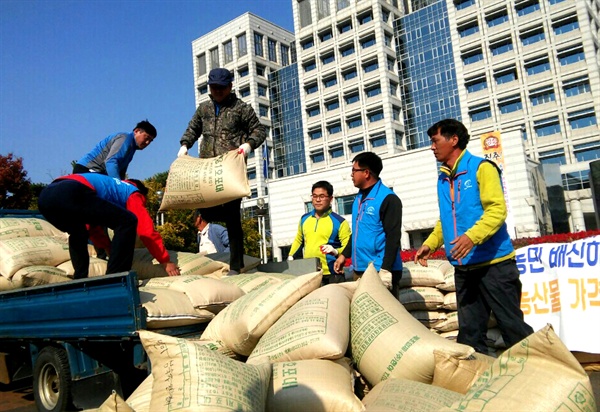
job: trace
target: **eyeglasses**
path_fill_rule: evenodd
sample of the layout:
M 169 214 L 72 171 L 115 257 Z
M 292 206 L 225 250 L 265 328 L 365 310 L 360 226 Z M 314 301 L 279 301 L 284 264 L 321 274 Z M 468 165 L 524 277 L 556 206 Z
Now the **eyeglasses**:
M 351 171 L 351 173 L 363 172 L 367 170 L 366 168 L 352 168 Z
M 311 196 L 313 200 L 323 200 L 331 197 L 327 195 L 313 195 Z

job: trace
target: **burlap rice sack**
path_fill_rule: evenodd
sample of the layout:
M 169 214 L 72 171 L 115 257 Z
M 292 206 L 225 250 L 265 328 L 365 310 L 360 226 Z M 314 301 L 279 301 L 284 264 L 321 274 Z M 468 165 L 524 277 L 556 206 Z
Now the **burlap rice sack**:
M 65 241 L 68 237 L 68 234 L 59 230 L 45 220 L 37 218 L 17 218 L 6 217 L 4 218 L 0 218 L 0 240 L 5 240 L 18 237 L 32 237 L 45 236 L 58 237 Z
M 139 288 L 140 300 L 143 307 L 147 312 L 147 327 L 150 329 L 189 325 L 209 322 L 214 317 L 213 313 L 206 310 L 194 308 L 187 296 L 182 292 L 170 289 L 141 287 Z
M 550 325 L 543 328 L 513 346 L 500 355 L 472 386 L 464 397 L 442 411 L 528 411 L 532 412 L 563 411 L 596 411 L 596 406 L 590 379 L 579 363 L 555 333 Z
M 222 262 L 218 262 L 195 253 L 174 251 L 168 251 L 172 263 L 176 263 L 180 269 L 182 276 L 193 275 L 205 275 L 214 274 L 218 279 L 229 272 L 229 265 Z M 143 280 L 158 277 L 167 277 L 168 275 L 161 264 L 155 260 L 147 249 L 135 249 L 132 266 L 132 270 L 136 271 L 138 275 L 138 279 Z
M 51 266 L 30 266 L 21 269 L 14 274 L 12 280 L 21 279 L 23 287 L 30 287 L 49 284 L 67 282 L 72 280 L 72 275 L 68 276 L 66 272 L 59 268 Z
M 229 358 L 193 341 L 159 334 L 142 330 L 139 334 L 144 348 L 148 355 L 152 366 L 153 384 L 149 411 L 204 412 L 202 411 L 241 411 L 256 412 L 265 410 L 271 371 L 271 364 L 249 365 Z
M 435 365 L 433 349 L 442 349 L 457 355 L 468 356 L 474 352 L 473 348 L 446 340 L 432 333 L 411 315 L 392 295 L 383 285 L 372 263 L 364 273 L 352 300 L 351 307 L 351 343 L 352 355 L 358 370 L 373 385 L 390 378 L 400 378 L 431 383 Z
M 462 394 L 466 394 L 475 381 L 488 369 L 495 360 L 493 357 L 479 353 L 475 353 L 467 357 L 458 357 L 440 350 L 434 350 L 435 362 L 435 367 L 432 385 L 444 388 Z
M 460 394 L 449 390 L 418 382 L 393 378 L 379 383 L 364 397 L 362 401 L 366 408 L 364 412 L 430 412 L 437 411 L 442 407 L 451 405 L 452 403 L 461 398 Z
M 352 296 L 351 292 L 335 284 L 330 284 L 315 290 L 300 300 L 282 315 L 264 334 L 248 358 L 247 363 L 253 364 L 311 359 L 329 359 L 334 360 L 343 357 L 347 350 L 349 341 L 349 317 L 350 303 Z
M 88 273 L 88 277 L 102 276 L 106 274 L 107 266 L 108 262 L 106 260 L 95 257 L 90 257 Z M 68 276 L 74 276 L 74 268 L 71 260 L 64 262 L 56 267 L 65 272 Z
M 454 274 L 454 269 L 448 261 L 442 260 L 428 260 L 428 267 L 422 266 L 413 262 L 407 262 L 403 263 L 403 272 L 402 277 L 399 283 L 399 287 L 426 286 L 437 287 L 443 290 L 440 286 L 444 287 L 445 279 L 445 274 L 450 273 Z
M 267 403 L 267 411 L 278 412 L 327 412 L 331 411 L 358 412 L 363 411 L 363 405 L 353 392 L 353 383 L 352 372 L 348 358 L 335 361 L 325 360 L 304 360 L 292 362 L 279 362 L 272 365 L 272 376 Z
M 223 155 L 206 159 L 187 156 L 178 157 L 170 166 L 164 196 L 160 207 L 160 211 L 176 209 L 187 209 L 206 208 L 223 204 L 233 200 L 245 197 L 250 195 L 245 158 L 243 154 L 238 154 L 236 149 Z
M 433 287 L 409 287 L 400 289 L 398 299 L 405 308 L 410 311 L 417 310 L 432 310 L 440 308 L 443 304 L 444 300 L 444 295 L 437 289 Z
M 7 278 L 11 278 L 18 270 L 25 267 L 39 265 L 56 266 L 70 259 L 68 243 L 66 239 L 60 239 L 56 237 L 48 236 L 37 236 L 35 237 L 21 237 L 3 240 L 0 240 L 0 274 Z
M 246 356 L 250 355 L 258 341 L 271 326 L 292 306 L 299 300 L 320 286 L 322 278 L 322 271 L 299 276 L 252 291 L 236 300 L 223 310 L 211 321 L 202 335 L 203 339 L 217 340 L 222 342 L 237 353 Z
M 94 410 L 94 412 L 138 412 L 133 410 L 113 389 L 112 393 L 106 400 L 99 408 Z
M 248 293 L 252 291 L 275 283 L 279 283 L 284 280 L 293 279 L 297 276 L 288 274 L 282 274 L 259 272 L 254 273 L 242 274 L 234 276 L 223 277 L 220 279 L 224 282 L 236 285 L 246 293 Z M 208 275 L 208 277 L 216 277 L 213 275 Z
M 152 392 L 153 380 L 152 374 L 150 374 L 135 390 L 126 400 L 127 404 L 136 412 L 150 412 L 150 404 Z

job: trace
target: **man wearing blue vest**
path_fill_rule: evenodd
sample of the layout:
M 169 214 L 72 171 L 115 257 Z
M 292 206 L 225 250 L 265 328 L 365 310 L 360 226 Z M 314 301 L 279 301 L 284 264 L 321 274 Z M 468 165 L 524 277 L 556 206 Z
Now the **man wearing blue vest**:
M 400 199 L 393 190 L 383 184 L 379 176 L 383 168 L 382 160 L 373 152 L 364 152 L 357 155 L 353 160 L 351 176 L 354 186 L 360 189 L 354 200 L 352 211 L 352 238 L 343 252 L 335 262 L 334 268 L 337 272 L 341 272 L 346 258 L 352 257 L 355 279 L 359 278 L 367 268 L 369 263 L 373 263 L 384 283 L 390 288 L 394 296 L 398 298 L 398 285 L 402 275 L 402 262 L 400 254 L 400 248 L 402 217 L 402 204 Z
M 153 257 L 162 265 L 169 276 L 180 275 L 179 267 L 172 262 L 160 235 L 154 228 L 152 219 L 145 208 L 147 189 L 141 181 L 132 179 L 124 181 L 98 173 L 84 173 L 64 176 L 55 180 L 40 192 L 38 203 L 39 210 L 46 219 L 57 228 L 69 234 L 69 250 L 74 269 L 74 279 L 87 278 L 89 269 L 88 238 L 92 238 L 95 245 L 110 249 L 106 275 L 131 270 L 136 232 Z M 107 238 L 103 230 L 92 231 L 99 226 L 111 228 L 115 232 L 111 243 Z
M 438 180 L 437 190 L 440 210 L 440 218 L 433 231 L 416 253 L 414 261 L 427 267 L 427 260 L 432 252 L 444 245 L 448 260 L 454 265 L 459 327 L 458 342 L 472 346 L 477 352 L 488 353 L 485 339 L 491 310 L 494 314 L 507 347 L 512 346 L 534 332 L 524 321 L 520 307 L 521 285 L 515 259 L 515 253 L 506 226 L 507 211 L 499 170 L 495 164 L 482 158 L 474 156 L 466 149 L 470 137 L 463 123 L 453 119 L 445 119 L 431 126 L 427 132 L 431 140 L 431 148 L 437 161 L 442 163 Z

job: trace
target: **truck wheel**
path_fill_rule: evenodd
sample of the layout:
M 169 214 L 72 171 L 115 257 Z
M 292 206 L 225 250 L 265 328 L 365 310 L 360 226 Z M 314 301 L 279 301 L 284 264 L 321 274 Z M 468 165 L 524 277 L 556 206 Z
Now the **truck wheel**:
M 52 412 L 65 411 L 70 406 L 71 388 L 71 375 L 67 355 L 64 349 L 48 346 L 41 350 L 34 366 L 33 381 L 33 389 L 35 401 L 38 411 L 45 412 Z

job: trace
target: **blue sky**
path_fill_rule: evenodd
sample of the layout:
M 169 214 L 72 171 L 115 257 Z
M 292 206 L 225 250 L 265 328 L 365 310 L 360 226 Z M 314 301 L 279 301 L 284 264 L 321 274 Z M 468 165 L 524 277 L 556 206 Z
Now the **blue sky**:
M 113 132 L 131 131 L 137 122 L 146 118 L 157 127 L 158 138 L 145 150 L 137 152 L 127 172 L 131 178 L 145 179 L 159 172 L 166 171 L 176 156 L 180 138 L 195 109 L 193 81 L 192 41 L 248 11 L 293 32 L 292 0 L 163 0 L 146 1 L 138 0 L 40 0 L 0 0 L 0 155 L 11 153 L 23 159 L 25 168 L 32 183 L 49 183 L 54 178 L 71 171 L 71 161 L 79 159 L 99 141 Z

